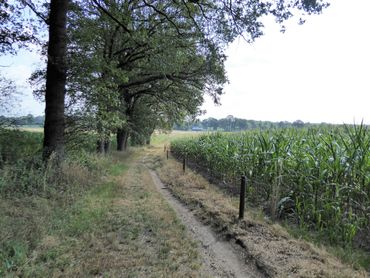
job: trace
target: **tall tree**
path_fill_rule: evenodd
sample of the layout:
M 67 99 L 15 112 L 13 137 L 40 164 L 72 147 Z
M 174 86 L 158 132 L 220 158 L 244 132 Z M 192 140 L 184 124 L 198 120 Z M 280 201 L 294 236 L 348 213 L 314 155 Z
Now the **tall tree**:
M 321 0 L 313 1 L 309 0 L 253 1 L 228 0 L 212 1 L 208 0 L 190 1 L 168 1 L 146 0 L 131 1 L 123 0 L 87 0 L 78 2 L 83 14 L 87 7 L 94 11 L 89 15 L 91 19 L 99 19 L 104 15 L 107 19 L 103 25 L 107 33 L 101 37 L 101 41 L 106 42 L 103 46 L 99 44 L 99 40 L 86 40 L 84 52 L 87 57 L 91 57 L 91 53 L 97 51 L 102 54 L 103 59 L 98 60 L 100 66 L 97 71 L 91 71 L 90 77 L 100 79 L 99 88 L 103 88 L 102 92 L 111 92 L 111 87 L 104 85 L 113 81 L 119 84 L 119 91 L 124 111 L 123 115 L 128 117 L 132 105 L 142 94 L 151 95 L 152 99 L 158 98 L 151 88 L 160 84 L 162 89 L 167 84 L 171 87 L 171 82 L 188 84 L 192 82 L 200 90 L 204 90 L 208 87 L 217 92 L 212 86 L 201 86 L 198 82 L 211 85 L 210 79 L 205 75 L 196 81 L 196 71 L 181 72 L 181 67 L 187 69 L 187 63 L 181 63 L 176 66 L 177 59 L 172 59 L 166 45 L 173 40 L 175 48 L 188 48 L 196 50 L 195 56 L 207 56 L 213 49 L 219 52 L 238 35 L 244 35 L 247 39 L 252 40 L 261 35 L 263 26 L 261 19 L 264 15 L 273 14 L 276 18 L 277 22 L 281 23 L 292 15 L 293 10 L 298 9 L 308 13 L 320 12 L 327 4 Z M 65 50 L 65 30 L 67 6 L 69 1 L 51 0 L 50 23 L 50 34 L 47 75 L 46 96 L 46 114 L 44 152 L 46 159 L 53 151 L 63 155 L 64 141 L 64 96 L 66 77 Z M 98 115 L 109 106 L 100 104 L 100 100 L 96 103 Z M 210 55 L 217 59 L 223 63 L 221 55 Z M 106 34 L 112 35 L 108 41 Z M 152 66 L 152 71 L 148 71 L 148 66 Z M 128 126 L 124 120 L 123 128 Z M 95 31 L 99 32 L 100 25 Z M 156 63 L 161 67 L 155 67 Z M 112 69 L 115 74 L 111 75 Z
M 64 119 L 65 97 L 66 75 L 66 48 L 67 42 L 66 33 L 67 13 L 69 1 L 67 0 L 51 0 L 50 5 L 49 28 L 48 56 L 46 78 L 45 105 L 45 117 L 43 151 L 43 158 L 47 160 L 54 151 L 60 159 L 64 154 L 64 135 L 65 123 Z

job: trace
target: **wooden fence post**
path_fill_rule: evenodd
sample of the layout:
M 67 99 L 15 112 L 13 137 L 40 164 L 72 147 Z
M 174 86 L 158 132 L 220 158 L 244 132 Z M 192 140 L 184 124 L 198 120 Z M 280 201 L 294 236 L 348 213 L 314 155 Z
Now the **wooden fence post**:
M 185 173 L 186 167 L 186 159 L 187 158 L 183 157 L 183 173 Z
M 239 212 L 239 219 L 243 219 L 244 217 L 245 204 L 246 190 L 246 180 L 245 176 L 242 176 L 241 179 L 240 195 Z

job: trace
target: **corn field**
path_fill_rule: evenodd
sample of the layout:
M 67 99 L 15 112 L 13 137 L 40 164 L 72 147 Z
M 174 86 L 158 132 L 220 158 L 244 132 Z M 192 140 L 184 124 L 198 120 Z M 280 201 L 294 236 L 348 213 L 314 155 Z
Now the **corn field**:
M 361 229 L 367 228 L 370 222 L 370 137 L 368 129 L 362 125 L 350 127 L 297 129 L 280 129 L 264 131 L 252 131 L 240 133 L 212 133 L 191 139 L 180 139 L 171 143 L 171 151 L 177 156 L 185 157 L 213 175 L 233 186 L 237 186 L 241 175 L 245 175 L 248 181 L 247 194 L 249 204 L 266 207 L 273 216 L 281 216 L 286 208 L 290 208 L 290 217 L 303 228 L 317 231 L 333 242 L 351 244 L 357 232 Z

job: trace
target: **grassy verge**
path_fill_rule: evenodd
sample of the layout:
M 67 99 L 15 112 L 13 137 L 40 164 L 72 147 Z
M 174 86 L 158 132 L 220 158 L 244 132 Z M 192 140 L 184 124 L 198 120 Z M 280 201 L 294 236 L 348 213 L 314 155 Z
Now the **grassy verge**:
M 187 237 L 184 227 L 178 220 L 174 212 L 155 189 L 146 169 L 138 161 L 141 155 L 133 153 L 125 156 L 114 154 L 108 157 L 87 156 L 82 160 L 95 161 L 94 167 L 72 164 L 64 166 L 61 174 L 68 183 L 67 187 L 38 194 L 19 194 L 0 197 L 0 276 L 11 277 L 84 277 L 88 276 L 111 277 L 196 277 L 201 264 L 196 244 Z
M 46 166 L 38 162 L 37 158 L 20 160 L 15 164 L 6 164 L 0 170 L 2 175 L 0 181 L 0 271 L 0 276 L 48 276 L 47 265 L 62 252 L 64 247 L 59 248 L 59 242 L 68 242 L 68 237 L 62 240 L 59 235 L 77 235 L 89 230 L 94 225 L 94 221 L 101 219 L 104 212 L 103 202 L 96 208 L 91 205 L 98 197 L 94 190 L 101 188 L 108 190 L 111 186 L 100 178 L 105 172 L 104 168 L 110 164 L 107 160 L 93 155 L 86 154 L 79 160 L 67 161 L 58 168 L 53 167 L 52 163 Z M 90 163 L 83 162 L 86 158 Z
M 323 236 L 319 233 L 315 233 L 314 231 L 306 229 L 290 223 L 282 223 L 284 227 L 294 238 L 298 239 L 302 239 L 309 242 L 313 242 L 316 246 L 320 246 L 326 249 L 330 253 L 341 260 L 342 262 L 352 266 L 355 269 L 365 269 L 370 273 L 370 254 L 364 250 L 355 247 L 351 245 L 344 246 L 337 244 L 329 244 Z

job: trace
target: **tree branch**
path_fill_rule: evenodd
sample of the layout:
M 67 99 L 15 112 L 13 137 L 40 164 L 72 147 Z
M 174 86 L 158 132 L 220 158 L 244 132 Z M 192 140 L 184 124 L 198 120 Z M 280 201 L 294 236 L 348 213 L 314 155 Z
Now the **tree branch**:
M 195 19 L 192 15 L 189 7 L 186 2 L 187 1 L 182 0 L 181 1 L 186 8 L 187 10 L 188 16 L 190 17 L 193 22 L 195 26 L 198 30 L 200 32 L 202 32 L 201 29 Z
M 131 34 L 131 30 L 130 30 L 120 21 L 115 17 L 96 0 L 92 0 L 92 1 L 96 6 L 99 9 L 110 18 L 115 22 L 121 27 L 123 28 L 123 30 L 130 34 Z
M 34 4 L 29 2 L 25 0 L 21 0 L 22 3 L 26 6 L 30 8 L 36 15 L 38 17 L 42 20 L 43 20 L 46 25 L 49 25 L 49 19 L 45 17 L 42 13 L 38 12 Z
M 154 5 L 150 4 L 145 0 L 143 0 L 144 4 L 151 8 L 156 12 L 167 19 L 170 24 L 174 26 L 178 35 L 182 36 L 183 35 L 180 31 L 180 30 L 174 21 L 165 13 L 156 8 Z

